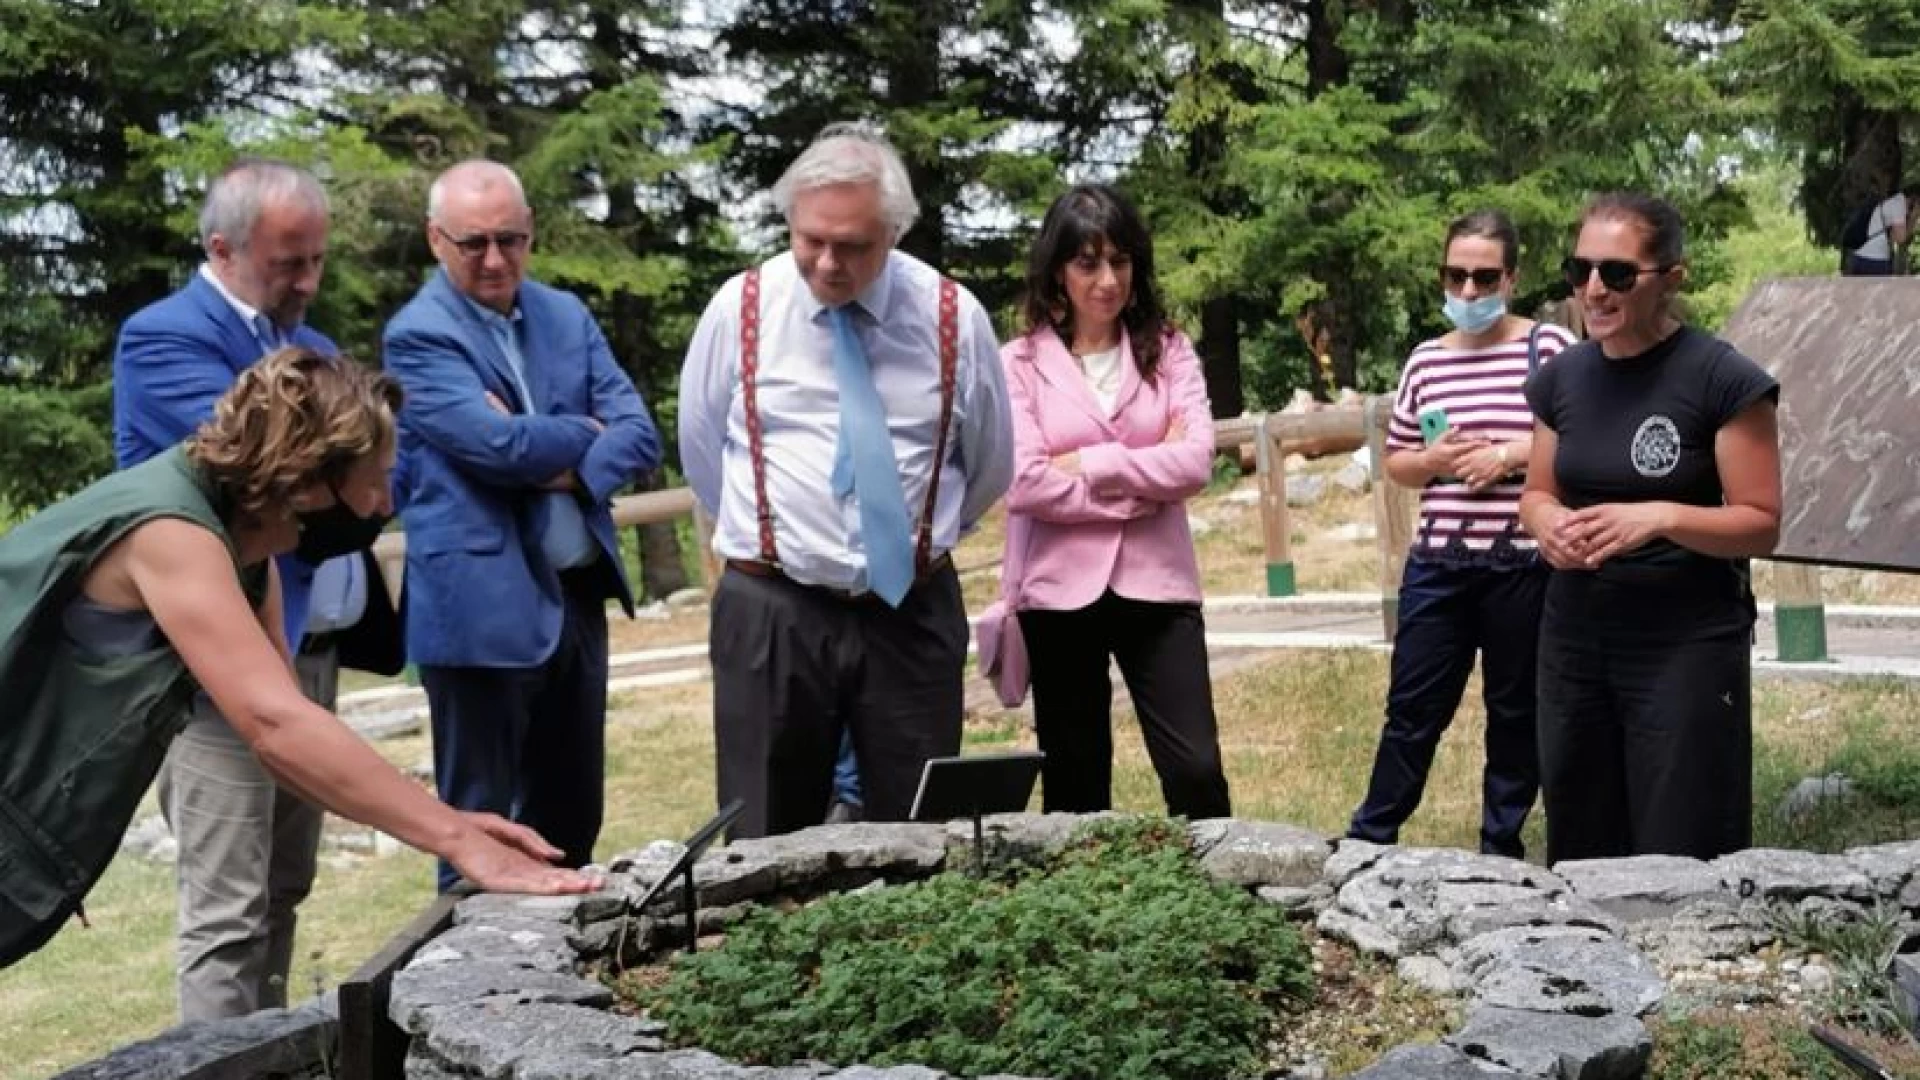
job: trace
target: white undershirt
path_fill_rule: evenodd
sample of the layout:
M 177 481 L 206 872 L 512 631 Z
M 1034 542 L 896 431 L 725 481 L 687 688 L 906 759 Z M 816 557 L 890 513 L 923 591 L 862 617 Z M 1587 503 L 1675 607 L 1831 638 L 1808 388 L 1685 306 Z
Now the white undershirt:
M 1909 210 L 1904 193 L 1897 192 L 1876 207 L 1869 222 L 1868 239 L 1854 252 L 1858 257 L 1877 260 L 1891 260 L 1893 253 L 1890 234 L 1891 227 L 1896 224 L 1903 224 L 1908 216 Z
M 1117 398 L 1121 379 L 1121 348 L 1117 343 L 1113 348 L 1076 357 L 1090 390 L 1100 405 L 1103 413 L 1111 415 Z

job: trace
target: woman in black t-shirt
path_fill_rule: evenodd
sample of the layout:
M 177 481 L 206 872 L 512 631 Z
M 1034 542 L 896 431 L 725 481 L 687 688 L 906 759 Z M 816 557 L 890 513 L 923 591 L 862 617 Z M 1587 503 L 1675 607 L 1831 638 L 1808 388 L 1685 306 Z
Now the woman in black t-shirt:
M 1670 853 L 1706 859 L 1743 848 L 1750 842 L 1751 760 L 1750 654 L 1754 609 L 1746 559 L 1770 553 L 1777 541 L 1781 501 L 1775 380 L 1727 343 L 1677 321 L 1670 304 L 1684 279 L 1683 224 L 1664 200 L 1613 194 L 1590 203 L 1564 270 L 1583 305 L 1590 340 L 1566 352 L 1529 381 L 1527 395 L 1537 421 L 1520 517 L 1554 572 L 1548 587 L 1539 643 L 1538 699 L 1548 861 Z

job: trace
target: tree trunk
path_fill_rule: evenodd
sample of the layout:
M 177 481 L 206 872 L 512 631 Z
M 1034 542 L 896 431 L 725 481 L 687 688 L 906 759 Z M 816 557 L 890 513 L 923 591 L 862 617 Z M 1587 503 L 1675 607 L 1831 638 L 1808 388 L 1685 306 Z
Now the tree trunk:
M 687 571 L 676 521 L 635 526 L 641 569 L 641 595 L 644 600 L 664 600 L 676 592 L 691 586 L 692 580 Z M 656 469 L 645 476 L 635 487 L 640 491 L 664 491 L 665 470 Z
M 1205 299 L 1202 304 L 1200 334 L 1196 344 L 1214 418 L 1240 416 L 1245 410 L 1238 297 L 1231 291 Z M 1188 174 L 1204 183 L 1206 205 L 1213 213 L 1231 217 L 1239 211 L 1237 193 L 1219 180 L 1226 164 L 1228 136 L 1225 110 L 1218 110 L 1189 133 L 1186 151 Z M 1224 0 L 1188 0 L 1182 5 L 1195 20 L 1194 40 L 1200 69 L 1195 82 L 1231 86 L 1232 78 Z
M 675 522 L 636 526 L 637 545 L 641 567 L 641 596 L 647 599 L 662 600 L 690 584 Z M 641 297 L 622 291 L 610 300 L 611 329 L 610 344 L 631 379 L 635 376 L 636 361 L 648 355 L 645 329 L 649 314 Z M 622 50 L 617 19 L 601 11 L 591 20 L 597 60 L 590 77 L 596 91 L 616 88 L 625 76 L 618 65 Z M 632 185 L 623 183 L 606 184 L 607 211 L 604 226 L 615 235 L 630 234 L 640 221 L 640 211 Z M 640 479 L 635 487 L 644 492 L 664 489 L 665 471 L 657 468 Z M 643 379 L 635 379 L 649 398 L 657 401 L 656 388 Z

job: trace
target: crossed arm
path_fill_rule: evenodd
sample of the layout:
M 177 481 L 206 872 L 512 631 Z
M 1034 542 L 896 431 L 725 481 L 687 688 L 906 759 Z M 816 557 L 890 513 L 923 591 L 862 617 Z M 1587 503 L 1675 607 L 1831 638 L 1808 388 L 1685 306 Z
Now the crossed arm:
M 488 388 L 456 342 L 439 335 L 409 330 L 388 337 L 387 365 L 407 391 L 406 415 L 413 431 L 464 471 L 497 487 L 578 490 L 594 503 L 603 503 L 636 475 L 658 466 L 662 454 L 658 434 L 638 392 L 613 358 L 604 337 L 583 307 L 578 313 L 587 345 L 586 366 L 591 401 L 589 415 L 543 415 L 514 413 Z
M 1113 440 L 1056 454 L 1046 445 L 1031 365 L 1010 364 L 1009 386 L 1016 432 L 1015 478 L 1008 494 L 1008 509 L 1045 521 L 1062 524 L 1124 521 L 1157 513 L 1164 504 L 1182 501 L 1204 488 L 1209 477 L 1213 442 L 1211 413 L 1198 363 L 1184 338 L 1174 338 L 1163 356 L 1159 377 L 1169 380 L 1174 413 L 1159 441 L 1140 447 Z

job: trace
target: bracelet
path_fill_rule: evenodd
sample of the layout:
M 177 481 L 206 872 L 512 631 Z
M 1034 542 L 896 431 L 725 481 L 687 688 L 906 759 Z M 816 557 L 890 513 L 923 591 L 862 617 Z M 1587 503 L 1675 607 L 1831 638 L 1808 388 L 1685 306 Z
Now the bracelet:
M 1503 470 L 1510 469 L 1510 465 L 1508 453 L 1509 443 L 1500 443 L 1498 449 L 1498 457 L 1500 465 Z

